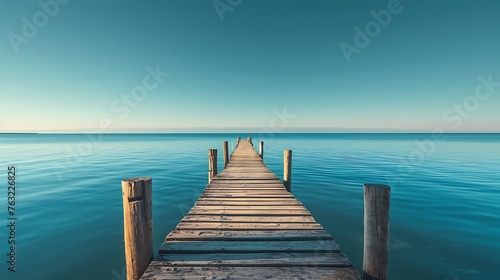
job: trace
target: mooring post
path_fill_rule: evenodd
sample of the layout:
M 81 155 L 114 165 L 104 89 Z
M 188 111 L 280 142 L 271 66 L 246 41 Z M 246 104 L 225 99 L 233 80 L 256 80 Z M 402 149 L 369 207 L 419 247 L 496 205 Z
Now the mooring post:
M 247 139 L 250 143 L 253 147 L 253 144 L 251 136 L 248 136 L 248 139 Z
M 237 141 L 236 145 L 238 145 L 241 140 L 241 137 L 237 137 Z
M 259 154 L 262 159 L 263 159 L 264 153 L 264 143 L 265 142 L 261 141 L 259 143 Z
M 209 169 L 208 174 L 209 182 L 210 184 L 212 180 L 217 174 L 217 149 L 209 149 L 208 155 L 209 159 Z
M 152 195 L 152 178 L 132 178 L 123 180 L 122 181 L 123 212 L 124 216 L 124 236 L 127 280 L 138 280 L 145 271 L 154 257 L 153 252 Z
M 291 172 L 292 164 L 292 150 L 284 150 L 284 184 L 288 192 L 291 192 L 291 180 L 292 176 Z
M 388 262 L 389 227 L 390 193 L 390 187 L 385 185 L 369 184 L 364 184 L 364 245 L 363 268 L 363 280 L 387 280 Z
M 224 168 L 226 168 L 229 161 L 228 145 L 228 141 L 224 141 L 223 144 L 223 150 L 224 164 Z

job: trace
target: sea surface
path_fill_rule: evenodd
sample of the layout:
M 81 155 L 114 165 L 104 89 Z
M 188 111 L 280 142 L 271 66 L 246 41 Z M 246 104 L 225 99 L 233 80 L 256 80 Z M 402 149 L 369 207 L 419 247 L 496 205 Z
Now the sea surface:
M 253 142 L 265 141 L 264 163 L 279 177 L 283 177 L 283 149 L 293 149 L 292 192 L 333 237 L 360 272 L 362 265 L 363 243 L 363 183 L 377 183 L 391 185 L 389 279 L 439 279 L 443 280 L 482 279 L 499 279 L 500 265 L 500 134 L 447 134 L 438 139 L 430 134 L 119 134 L 94 135 L 74 134 L 38 134 L 28 135 L 2 134 L 0 138 L 0 241 L 0 279 L 73 280 L 94 279 L 125 280 L 121 180 L 130 177 L 148 176 L 153 178 L 154 247 L 156 252 L 166 236 L 182 218 L 206 186 L 208 166 L 207 152 L 209 148 L 222 149 L 222 140 L 228 140 L 230 148 L 235 145 L 237 136 L 253 136 Z M 16 273 L 8 271 L 8 259 L 7 166 L 16 166 Z M 219 155 L 219 167 L 224 165 Z

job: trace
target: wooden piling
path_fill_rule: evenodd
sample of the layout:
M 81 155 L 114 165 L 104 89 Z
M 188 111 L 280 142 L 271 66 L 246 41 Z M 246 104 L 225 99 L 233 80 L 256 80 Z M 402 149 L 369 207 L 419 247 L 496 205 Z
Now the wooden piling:
M 224 141 L 223 144 L 223 150 L 224 164 L 224 168 L 226 168 L 229 161 L 228 145 L 228 141 Z
M 291 172 L 292 164 L 292 150 L 284 150 L 284 184 L 288 192 L 291 192 L 291 180 L 292 176 Z
M 127 280 L 138 280 L 147 268 L 153 259 L 153 247 L 152 202 L 152 178 L 133 178 L 122 180 L 122 191 L 124 219 L 124 236 Z
M 241 137 L 237 137 L 237 146 L 241 140 Z
M 390 187 L 385 185 L 365 184 L 364 187 L 364 246 L 363 269 L 363 280 L 387 280 L 388 264 L 389 227 L 390 193 Z
M 248 136 L 248 139 L 247 139 L 250 143 L 253 147 L 253 144 L 251 136 Z
M 262 159 L 263 159 L 264 153 L 264 143 L 265 142 L 261 141 L 259 143 L 259 154 Z
M 208 178 L 209 184 L 212 180 L 214 176 L 215 177 L 217 174 L 217 149 L 209 149 L 208 155 L 209 159 L 209 165 Z

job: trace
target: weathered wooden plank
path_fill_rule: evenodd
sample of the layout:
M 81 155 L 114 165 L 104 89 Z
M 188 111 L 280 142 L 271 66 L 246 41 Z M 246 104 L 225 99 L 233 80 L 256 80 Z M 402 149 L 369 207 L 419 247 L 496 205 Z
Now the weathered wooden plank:
M 221 175 L 227 175 L 232 173 L 245 174 L 252 174 L 256 173 L 261 174 L 273 175 L 277 177 L 274 173 L 268 170 L 262 169 L 258 169 L 244 168 L 237 170 L 234 169 L 234 167 L 232 168 L 227 168 L 223 171 L 218 174 Z
M 286 209 L 280 210 L 238 210 L 231 210 L 209 209 L 191 209 L 188 214 L 191 215 L 217 215 L 240 216 L 266 216 L 264 215 L 271 216 L 286 216 L 311 215 L 309 211 L 305 210 L 290 210 Z
M 234 154 L 229 157 L 233 160 L 241 159 L 246 161 L 248 159 L 262 162 L 261 157 L 253 153 L 241 154 L 241 153 L 239 154 Z
M 239 164 L 244 165 L 242 164 L 254 165 L 265 166 L 265 164 L 260 160 L 251 156 L 241 156 L 235 157 L 237 156 L 233 156 L 230 158 L 230 162 L 232 165 Z
M 169 233 L 166 238 L 166 241 L 173 240 L 234 240 L 232 241 L 265 240 L 271 241 L 274 240 L 286 240 L 290 241 L 301 240 L 333 240 L 332 236 L 325 230 L 296 229 L 292 230 L 279 230 L 281 231 L 256 229 L 250 230 L 224 230 L 224 231 L 216 229 L 217 230 L 175 230 Z
M 277 185 L 275 186 L 268 186 L 264 185 L 260 186 L 261 185 L 245 186 L 247 187 L 240 186 L 242 187 L 236 186 L 236 187 L 230 184 L 225 185 L 213 186 L 209 186 L 204 190 L 236 190 L 234 191 L 241 190 L 268 190 L 287 190 L 282 186 Z
M 247 223 L 251 222 L 268 223 L 292 223 L 296 222 L 305 223 L 314 223 L 316 222 L 312 216 L 240 216 L 208 215 L 187 215 L 181 220 L 184 222 L 239 222 L 239 223 L 243 222 Z
M 281 184 L 280 180 L 278 179 L 236 179 L 218 178 L 217 176 L 213 178 L 212 183 L 213 184 Z
M 214 254 L 160 254 L 154 259 L 159 261 L 159 265 L 170 266 L 216 266 L 220 267 L 224 266 L 239 267 L 274 267 L 278 266 L 283 267 L 300 266 L 298 265 L 321 267 L 342 267 L 351 266 L 351 264 L 345 255 L 341 253 L 255 253 L 233 254 Z
M 292 198 L 294 197 L 290 194 L 267 194 L 269 195 L 263 194 L 221 194 L 204 194 L 206 193 L 202 194 L 202 197 L 209 198 L 209 197 L 218 198 Z
M 195 205 L 216 205 L 235 206 L 242 205 L 249 206 L 256 205 L 277 206 L 298 205 L 303 205 L 298 201 L 293 200 L 285 201 L 234 201 L 230 200 L 218 201 L 214 200 L 212 201 L 202 200 L 198 200 Z
M 237 195 L 270 195 L 272 194 L 285 195 L 288 193 L 287 191 L 282 189 L 274 190 L 244 190 L 246 189 L 240 190 L 223 190 L 211 189 L 207 189 L 202 193 L 207 195 L 212 194 L 220 194 L 224 195 L 228 194 Z
M 283 188 L 284 189 L 226 189 L 210 188 L 206 188 L 204 192 L 202 193 L 208 194 L 212 193 L 217 194 L 285 194 L 289 193 Z
M 203 196 L 198 199 L 198 201 L 299 201 L 293 197 L 275 197 L 277 198 L 270 197 L 272 198 L 267 197 L 263 197 L 251 199 L 247 197 L 219 197 L 221 198 L 215 197 L 203 197 Z
M 260 184 L 244 183 L 236 183 L 230 184 L 224 183 L 220 184 L 216 183 L 211 183 L 213 184 L 208 185 L 208 187 L 215 188 L 249 188 L 247 189 L 254 188 L 284 188 L 284 185 L 280 183 L 268 184 L 264 184 L 258 183 Z
M 195 279 L 270 279 L 278 279 L 289 280 L 293 279 L 310 280 L 330 280 L 334 279 L 355 280 L 360 280 L 359 276 L 352 268 L 338 267 L 315 267 L 315 265 L 294 267 L 260 267 L 257 269 L 253 267 L 177 267 L 173 268 L 164 266 L 160 261 L 153 261 L 150 266 L 141 279 L 143 280 L 178 279 L 184 279 L 188 280 Z
M 244 174 L 254 174 L 254 173 L 270 175 L 276 176 L 277 179 L 278 177 L 278 176 L 272 172 L 268 170 L 263 169 L 259 170 L 254 170 L 249 167 L 241 168 L 243 169 L 238 170 L 232 169 L 235 167 L 232 167 L 228 169 L 225 169 L 225 173 L 224 171 L 219 173 L 219 175 L 230 175 L 231 173 Z
M 221 173 L 216 175 L 217 179 L 277 179 L 277 176 L 271 173 L 241 173 L 231 172 L 227 172 L 224 174 Z
M 261 229 L 259 230 L 279 230 L 302 229 L 323 229 L 322 225 L 315 223 L 219 223 L 215 222 L 211 223 L 205 222 L 204 223 L 198 222 L 182 222 L 177 225 L 176 229 L 179 230 L 240 230 Z
M 253 167 L 245 166 L 238 167 L 236 166 L 228 166 L 224 171 L 219 174 L 221 174 L 224 172 L 243 172 L 247 173 L 249 172 L 268 173 L 273 173 L 269 168 L 264 165 L 262 166 Z
M 255 205 L 250 206 L 246 206 L 242 205 L 237 206 L 217 205 L 219 206 L 203 205 L 196 205 L 191 209 L 194 210 L 250 210 L 248 211 L 260 210 L 269 211 L 271 207 L 267 206 Z M 300 205 L 289 205 L 287 206 L 274 206 L 273 205 L 272 210 L 302 210 L 307 211 L 307 210 L 304 206 Z
M 227 189 L 229 190 L 221 189 L 207 189 L 201 194 L 209 194 L 216 195 L 214 194 L 221 195 L 232 194 L 234 195 L 245 194 L 245 195 L 257 193 L 260 194 L 286 194 L 286 190 L 282 189 L 259 189 L 255 190 L 237 189 Z
M 217 190 L 207 190 L 202 193 L 202 195 L 206 196 L 213 195 L 220 195 L 218 196 L 224 195 L 243 196 L 247 196 L 252 195 L 250 196 L 260 195 L 258 196 L 267 195 L 287 195 L 287 192 L 282 190 L 265 190 L 259 191 L 237 190 L 233 191 Z
M 228 168 L 239 167 L 256 167 L 254 168 L 260 167 L 264 167 L 266 166 L 262 163 L 251 163 L 235 162 L 231 162 L 228 164 Z
M 235 158 L 231 158 L 230 161 L 230 166 L 236 166 L 240 165 L 249 166 L 258 166 L 262 167 L 266 165 L 261 161 L 257 160 L 247 160 L 240 158 L 241 159 Z
M 265 166 L 265 164 L 258 158 L 257 158 L 253 155 L 234 155 L 230 157 L 230 163 L 235 164 L 233 163 L 248 164 L 259 164 L 263 166 Z
M 239 189 L 235 190 L 213 189 L 208 188 L 202 193 L 207 195 L 212 194 L 216 194 L 223 195 L 227 194 L 238 195 L 272 195 L 270 194 L 285 195 L 289 193 L 286 190 L 282 189 L 267 189 L 255 190 Z
M 202 194 L 202 196 L 207 195 L 219 195 L 217 196 L 226 195 L 240 196 L 257 195 L 287 195 L 287 191 L 282 189 L 270 190 L 228 190 L 206 189 Z M 293 197 L 286 196 L 286 198 L 291 198 Z
M 218 187 L 209 186 L 204 190 L 207 191 L 252 191 L 257 192 L 261 190 L 264 191 L 286 191 L 286 188 L 282 187 L 283 186 L 277 187 L 261 187 L 257 186 L 251 187 L 232 187 L 230 186 L 226 187 L 222 187 L 218 186 Z
M 236 159 L 243 159 L 250 158 L 256 160 L 258 160 L 263 161 L 259 159 L 261 158 L 259 157 L 255 157 L 259 155 L 254 152 L 256 151 L 248 150 L 248 151 L 246 154 L 245 151 L 238 151 L 238 153 L 233 153 L 231 156 L 231 158 Z
M 246 166 L 245 164 L 247 162 L 243 160 L 238 163 L 238 161 L 234 161 L 230 163 L 234 165 L 232 166 L 228 166 L 228 169 L 235 169 L 243 171 L 251 170 L 256 169 L 261 169 L 271 172 L 273 171 L 262 162 L 259 162 L 256 164 L 253 165 L 259 165 L 254 167 L 250 166 Z M 243 165 L 241 166 L 234 166 L 236 165 Z M 243 166 L 244 164 L 245 166 Z
M 264 165 L 264 163 L 258 158 L 254 157 L 254 155 L 232 155 L 230 158 L 230 162 L 251 163 L 259 163 Z
M 222 185 L 214 186 L 210 185 L 204 190 L 206 191 L 219 190 L 223 190 L 230 191 L 228 190 L 241 191 L 252 191 L 257 192 L 260 190 L 264 190 L 262 191 L 269 190 L 281 190 L 286 191 L 286 187 L 278 185 L 273 186 L 265 185 L 259 186 L 261 185 L 256 185 L 244 187 L 235 187 L 232 185 L 226 184 L 228 185 Z
M 278 252 L 311 253 L 327 253 L 325 252 L 339 253 L 339 248 L 332 240 L 314 240 L 312 241 L 296 241 L 292 242 L 286 241 L 170 241 L 163 244 L 159 250 L 159 254 L 187 254 L 216 253 L 267 253 Z

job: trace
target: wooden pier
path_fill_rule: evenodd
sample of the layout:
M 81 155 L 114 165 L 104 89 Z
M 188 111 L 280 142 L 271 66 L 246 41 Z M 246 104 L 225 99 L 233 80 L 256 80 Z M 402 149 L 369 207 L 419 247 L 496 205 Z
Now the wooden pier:
M 240 140 L 230 157 L 225 169 L 218 174 L 212 170 L 211 181 L 190 211 L 167 237 L 159 252 L 140 279 L 148 280 L 169 279 L 361 279 L 347 257 L 342 253 L 330 234 L 314 219 L 309 211 L 292 195 L 278 178 L 263 162 L 262 156 L 255 151 L 250 140 Z

